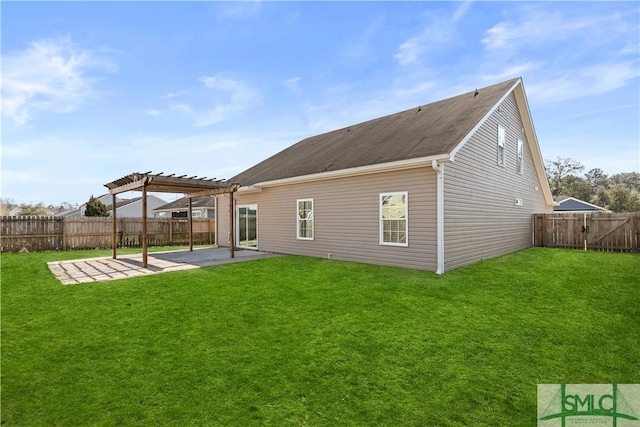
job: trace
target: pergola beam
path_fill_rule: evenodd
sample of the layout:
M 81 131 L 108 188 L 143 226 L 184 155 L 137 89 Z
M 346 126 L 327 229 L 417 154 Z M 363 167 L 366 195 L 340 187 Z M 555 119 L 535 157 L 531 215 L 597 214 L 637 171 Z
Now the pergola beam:
M 227 187 L 223 189 L 207 190 L 203 190 L 192 193 L 185 194 L 185 197 L 190 198 L 195 198 L 199 197 L 216 195 L 225 194 L 229 193 L 234 192 L 239 188 L 239 185 L 235 185 L 234 188 L 230 187 Z

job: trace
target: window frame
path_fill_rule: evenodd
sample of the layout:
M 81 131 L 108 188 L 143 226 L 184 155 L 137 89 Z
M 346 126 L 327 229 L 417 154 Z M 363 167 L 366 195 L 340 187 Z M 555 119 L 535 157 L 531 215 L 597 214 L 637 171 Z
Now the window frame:
M 378 201 L 379 207 L 379 244 L 384 246 L 409 247 L 409 230 L 408 226 L 409 222 L 408 195 L 408 191 L 399 191 L 395 192 L 388 192 L 380 193 Z M 404 219 L 405 225 L 404 230 L 405 242 L 388 242 L 384 241 L 384 228 L 383 207 L 383 203 L 384 197 L 391 196 L 396 196 L 401 194 L 404 198 Z M 402 219 L 395 219 L 396 221 L 400 221 Z
M 524 171 L 524 142 L 523 140 L 519 138 L 518 141 L 517 150 L 516 171 L 520 174 L 522 175 Z
M 307 198 L 303 199 L 297 199 L 296 204 L 296 236 L 297 240 L 306 240 L 311 241 L 315 239 L 315 219 L 314 215 L 315 203 L 313 198 Z M 300 218 L 300 203 L 311 202 L 311 211 L 310 209 L 311 218 L 303 219 Z M 301 227 L 301 222 L 310 220 L 311 224 L 311 237 L 305 237 L 300 235 L 301 230 L 306 229 Z
M 506 129 L 502 125 L 498 125 L 497 140 L 497 165 L 504 167 L 506 162 Z

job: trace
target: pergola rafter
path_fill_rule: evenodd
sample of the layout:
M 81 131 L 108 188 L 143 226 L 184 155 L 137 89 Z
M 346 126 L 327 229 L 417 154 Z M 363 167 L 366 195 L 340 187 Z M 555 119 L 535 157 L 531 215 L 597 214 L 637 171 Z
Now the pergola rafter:
M 240 188 L 239 184 L 219 179 L 193 176 L 189 177 L 185 175 L 177 177 L 173 174 L 167 175 L 163 173 L 153 174 L 149 171 L 144 173 L 132 173 L 109 183 L 105 184 L 112 196 L 112 216 L 113 222 L 112 243 L 113 259 L 117 258 L 117 243 L 116 228 L 117 222 L 115 205 L 116 195 L 128 191 L 142 191 L 143 229 L 142 243 L 143 249 L 143 268 L 147 267 L 148 252 L 147 243 L 147 192 L 182 193 L 189 199 L 189 208 L 188 213 L 190 250 L 193 250 L 193 237 L 192 233 L 193 227 L 191 207 L 191 200 L 195 197 L 207 196 L 230 193 L 230 257 L 234 259 L 234 223 L 233 194 Z

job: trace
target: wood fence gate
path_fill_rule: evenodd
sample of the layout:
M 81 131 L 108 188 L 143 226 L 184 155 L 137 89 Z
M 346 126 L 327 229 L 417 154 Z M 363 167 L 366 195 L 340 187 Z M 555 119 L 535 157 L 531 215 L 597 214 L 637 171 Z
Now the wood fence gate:
M 568 213 L 538 214 L 534 215 L 534 245 L 541 247 L 556 247 L 603 251 L 639 252 L 640 211 L 634 213 Z

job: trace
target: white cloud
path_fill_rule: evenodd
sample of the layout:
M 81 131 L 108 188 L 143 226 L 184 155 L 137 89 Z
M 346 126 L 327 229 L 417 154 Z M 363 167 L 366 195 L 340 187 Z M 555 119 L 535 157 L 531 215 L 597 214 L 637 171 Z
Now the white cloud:
M 262 8 L 262 1 L 237 1 L 235 2 L 221 2 L 217 4 L 216 14 L 219 21 L 224 22 L 231 20 L 234 21 L 251 19 L 255 19 L 261 14 Z
M 544 64 L 534 61 L 529 61 L 522 63 L 509 66 L 499 69 L 494 72 L 491 72 L 480 75 L 480 81 L 484 84 L 490 85 L 491 84 L 513 78 L 521 77 L 525 74 L 543 67 Z
M 183 95 L 187 92 L 184 91 L 175 91 L 177 92 L 172 92 L 158 97 L 158 99 L 167 99 Z
M 286 80 L 282 84 L 290 91 L 296 95 L 301 95 L 301 90 L 299 86 L 299 82 L 301 81 L 301 77 L 297 76 Z
M 2 114 L 19 126 L 25 125 L 38 111 L 65 113 L 72 112 L 88 99 L 96 95 L 94 87 L 100 72 L 114 72 L 118 69 L 112 60 L 95 52 L 77 47 L 67 38 L 60 39 L 46 39 L 32 42 L 27 49 L 2 55 Z
M 398 48 L 394 57 L 402 67 L 419 62 L 427 52 L 446 49 L 446 46 L 450 44 L 456 35 L 455 23 L 449 18 L 440 13 L 431 13 L 427 18 L 427 23 L 422 31 L 402 43 Z
M 378 34 L 383 22 L 382 18 L 378 17 L 369 24 L 365 31 L 346 44 L 342 50 L 342 55 L 349 63 L 353 63 L 359 65 L 376 59 L 376 44 L 374 41 L 374 37 Z
M 527 46 L 560 41 L 576 37 L 584 39 L 590 39 L 596 43 L 603 42 L 621 33 L 638 31 L 630 28 L 617 13 L 609 15 L 588 15 L 580 16 L 575 13 L 569 14 L 556 11 L 544 6 L 524 6 L 513 13 L 520 19 L 510 19 L 500 22 L 488 29 L 482 41 L 488 50 L 506 50 L 523 48 Z
M 203 76 L 198 79 L 200 85 L 194 89 L 182 90 L 163 95 L 161 99 L 169 99 L 179 96 L 186 102 L 172 103 L 168 105 L 169 109 L 185 114 L 192 119 L 196 127 L 203 127 L 226 121 L 253 105 L 259 98 L 258 92 L 248 83 L 234 77 L 229 73 L 222 72 L 211 76 Z
M 189 105 L 183 103 L 180 103 L 176 104 L 172 104 L 169 106 L 172 110 L 177 111 L 184 113 L 191 113 L 192 109 Z
M 225 121 L 233 115 L 242 111 L 249 107 L 258 97 L 256 92 L 246 83 L 240 80 L 234 79 L 225 73 L 220 73 L 213 76 L 206 76 L 199 78 L 205 87 L 211 91 L 216 101 L 215 105 L 203 112 L 195 113 L 195 122 L 196 126 L 206 126 Z
M 452 20 L 457 23 L 459 21 L 465 16 L 470 6 L 471 6 L 472 0 L 465 0 L 455 11 Z
M 163 113 L 159 110 L 155 109 L 148 109 L 143 111 L 150 116 L 158 116 L 162 114 Z
M 536 101 L 546 103 L 558 102 L 581 97 L 604 94 L 621 88 L 627 85 L 633 80 L 639 78 L 638 65 L 637 61 L 628 61 L 624 62 L 613 62 L 597 64 L 580 69 L 568 70 L 560 77 L 527 84 L 527 91 L 529 98 Z

